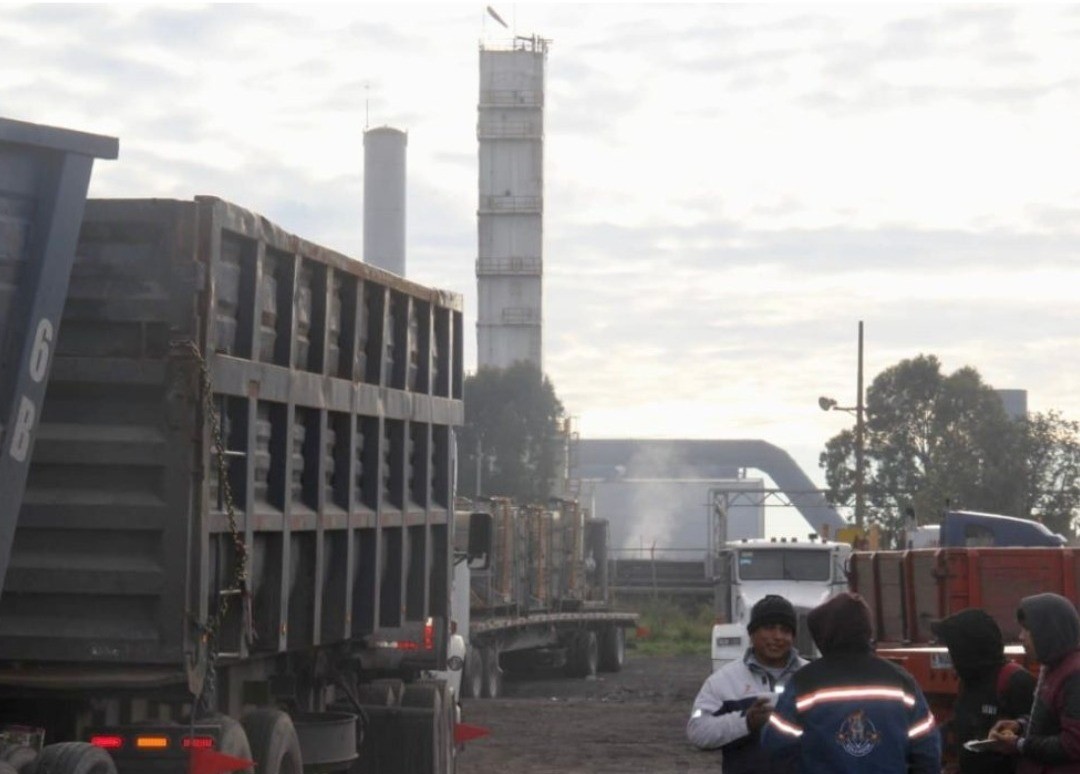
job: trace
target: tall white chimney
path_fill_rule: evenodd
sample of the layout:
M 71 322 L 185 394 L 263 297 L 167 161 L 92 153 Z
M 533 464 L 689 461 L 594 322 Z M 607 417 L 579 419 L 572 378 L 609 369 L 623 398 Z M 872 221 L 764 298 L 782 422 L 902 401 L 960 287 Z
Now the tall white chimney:
M 405 258 L 406 214 L 406 156 L 407 134 L 403 131 L 386 126 L 365 131 L 363 251 L 364 261 L 403 277 L 406 273 Z

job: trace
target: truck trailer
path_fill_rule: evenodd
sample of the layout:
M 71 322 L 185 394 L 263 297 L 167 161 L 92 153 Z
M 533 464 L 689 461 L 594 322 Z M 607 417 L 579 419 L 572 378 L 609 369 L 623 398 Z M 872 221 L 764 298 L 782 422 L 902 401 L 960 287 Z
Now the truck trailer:
M 1080 598 L 1080 547 L 985 547 L 981 546 L 914 549 L 899 551 L 856 552 L 852 557 L 850 589 L 864 596 L 872 612 L 877 654 L 897 663 L 913 675 L 923 691 L 939 725 L 947 727 L 960 686 L 945 644 L 936 641 L 930 625 L 966 608 L 983 608 L 996 622 L 1004 635 L 1006 658 L 1018 662 L 1037 675 L 1039 664 L 1027 658 L 1020 642 L 1016 611 L 1022 598 L 1047 591 L 1061 594 L 1076 603 Z
M 210 196 L 192 200 L 90 200 L 80 223 L 52 224 L 80 234 L 18 518 L 0 604 L 0 765 L 62 774 L 233 769 L 252 766 L 260 774 L 307 771 L 446 772 L 454 768 L 455 697 L 438 674 L 446 671 L 451 622 L 454 427 L 462 422 L 462 304 L 458 295 L 418 285 L 288 233 L 254 212 Z M 11 188 L 10 162 L 0 165 L 0 188 Z M 14 394 L 10 369 L 4 366 L 3 396 Z M 4 479 L 4 494 L 19 487 Z
M 496 698 L 501 694 L 504 671 L 525 672 L 539 668 L 563 669 L 568 676 L 590 678 L 601 672 L 619 672 L 625 659 L 626 629 L 636 627 L 638 614 L 614 609 L 608 588 L 608 521 L 589 517 L 574 499 L 554 499 L 543 505 L 521 506 L 506 498 L 490 498 L 482 503 L 463 504 L 459 512 L 459 547 L 476 558 L 487 548 L 488 556 L 472 560 L 467 646 L 462 688 L 463 697 Z

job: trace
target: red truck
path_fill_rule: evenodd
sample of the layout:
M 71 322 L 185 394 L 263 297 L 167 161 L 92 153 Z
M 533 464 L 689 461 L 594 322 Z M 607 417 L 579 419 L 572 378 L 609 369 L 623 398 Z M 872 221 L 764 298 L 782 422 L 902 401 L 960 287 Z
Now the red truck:
M 951 547 L 889 551 L 857 552 L 853 554 L 849 576 L 850 589 L 864 596 L 873 614 L 878 654 L 901 665 L 917 679 L 940 725 L 949 721 L 958 689 L 958 680 L 945 646 L 935 641 L 930 625 L 965 608 L 982 608 L 994 618 L 1003 632 L 1007 657 L 1020 662 L 1034 672 L 1038 665 L 1027 659 L 1018 641 L 1019 627 L 1015 613 L 1021 599 L 1037 593 L 1055 592 L 1075 601 L 1080 597 L 1080 547 Z

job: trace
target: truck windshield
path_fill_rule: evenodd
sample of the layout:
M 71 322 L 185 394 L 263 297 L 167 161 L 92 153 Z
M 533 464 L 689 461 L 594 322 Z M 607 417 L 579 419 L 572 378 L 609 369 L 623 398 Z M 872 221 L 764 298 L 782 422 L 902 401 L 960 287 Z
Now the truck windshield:
M 747 550 L 738 551 L 738 573 L 741 580 L 783 580 L 806 581 L 828 581 L 830 577 L 830 553 L 826 551 L 770 549 L 766 550 Z

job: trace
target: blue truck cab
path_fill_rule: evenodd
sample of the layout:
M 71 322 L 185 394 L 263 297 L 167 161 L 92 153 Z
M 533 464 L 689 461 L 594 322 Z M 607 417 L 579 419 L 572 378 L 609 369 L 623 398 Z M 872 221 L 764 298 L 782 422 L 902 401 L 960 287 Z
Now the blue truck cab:
M 1065 545 L 1067 541 L 1065 537 L 1051 531 L 1044 525 L 1033 520 L 1009 516 L 969 511 L 950 511 L 945 511 L 940 528 L 940 546 L 945 547 L 1037 547 L 1042 546 L 1057 547 Z

